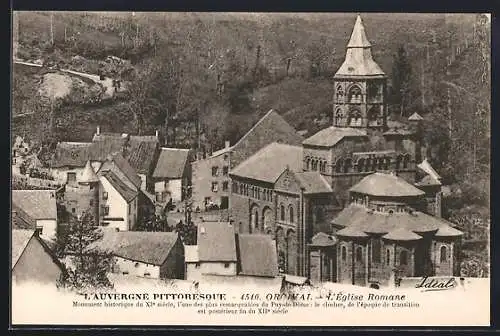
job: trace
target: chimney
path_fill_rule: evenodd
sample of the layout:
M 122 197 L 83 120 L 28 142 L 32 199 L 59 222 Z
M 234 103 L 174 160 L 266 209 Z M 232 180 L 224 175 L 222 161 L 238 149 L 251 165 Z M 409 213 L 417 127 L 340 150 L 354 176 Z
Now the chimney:
M 100 126 L 97 126 L 96 131 L 96 135 L 100 135 Z
M 230 146 L 230 141 L 226 140 L 225 143 L 225 149 L 229 148 Z

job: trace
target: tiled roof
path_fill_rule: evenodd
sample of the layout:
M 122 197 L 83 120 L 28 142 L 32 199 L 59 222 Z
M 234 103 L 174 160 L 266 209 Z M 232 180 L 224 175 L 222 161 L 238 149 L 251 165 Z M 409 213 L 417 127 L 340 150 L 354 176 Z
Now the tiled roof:
M 17 229 L 29 229 L 33 230 L 36 229 L 36 221 L 32 218 L 22 209 L 15 204 L 13 202 L 11 206 L 12 220 L 12 228 Z
M 336 235 L 340 236 L 353 237 L 368 237 L 368 235 L 362 231 L 356 228 L 348 227 L 346 227 L 336 232 Z
M 88 159 L 90 158 L 90 154 L 89 154 L 92 143 L 85 143 L 63 142 L 59 142 L 56 147 L 54 155 L 52 159 L 51 166 L 55 168 L 67 166 L 83 167 Z
M 442 219 L 419 212 L 415 211 L 411 213 L 403 212 L 386 213 L 371 211 L 364 206 L 355 204 L 351 204 L 341 211 L 332 222 L 335 226 L 347 227 L 337 232 L 338 235 L 349 235 L 350 232 L 340 232 L 348 229 L 354 232 L 358 232 L 380 234 L 386 234 L 397 229 L 403 229 L 417 233 L 434 232 L 440 229 L 444 232 L 450 227 L 450 223 Z
M 236 167 L 231 173 L 233 175 L 273 183 L 277 180 L 282 173 L 287 167 L 293 171 L 302 171 L 302 148 L 300 147 L 276 143 L 272 143 L 263 148 Z
M 133 189 L 129 187 L 112 172 L 110 171 L 103 174 L 103 177 L 107 179 L 109 182 L 126 201 L 128 203 L 138 196 L 138 191 Z
M 112 253 L 117 256 L 136 261 L 160 266 L 164 263 L 178 239 L 178 234 L 173 232 L 155 232 L 133 231 L 122 231 L 118 232 L 111 230 L 105 230 L 102 238 L 88 246 L 88 250 L 94 250 Z
M 337 240 L 334 236 L 330 235 L 327 234 L 323 232 L 318 233 L 312 237 L 311 241 L 310 246 L 315 246 L 322 247 L 333 246 L 336 244 Z
M 102 134 L 100 135 L 94 135 L 93 139 L 93 143 L 90 150 L 90 156 L 91 160 L 96 161 L 104 161 L 111 155 L 122 152 L 124 146 L 127 141 L 127 137 L 119 134 Z
M 11 267 L 13 268 L 19 259 L 31 238 L 32 238 L 34 234 L 34 230 L 27 230 L 13 229 L 12 232 L 11 251 L 12 263 Z
M 347 127 L 340 127 L 330 126 L 320 131 L 303 141 L 303 144 L 306 145 L 328 147 L 333 147 L 345 137 L 367 137 L 366 132 L 362 131 L 358 129 Z
M 142 183 L 141 179 L 130 165 L 127 160 L 123 158 L 121 154 L 117 153 L 117 154 L 108 157 L 108 158 L 103 164 L 99 171 L 100 175 L 101 174 L 107 171 L 113 171 L 117 175 L 121 174 L 115 170 L 117 169 L 127 178 L 132 185 L 139 189 Z
M 254 276 L 273 277 L 278 275 L 278 268 L 276 244 L 270 235 L 252 234 L 238 234 L 238 252 L 240 263 L 240 273 L 238 274 L 245 275 Z
M 381 237 L 388 240 L 401 241 L 406 241 L 419 240 L 423 238 L 419 235 L 413 232 L 403 228 L 396 228 L 383 236 Z
M 26 212 L 29 216 L 35 220 L 44 219 L 57 219 L 57 213 L 56 196 L 54 190 L 12 190 L 12 203 L 14 204 Z
M 311 172 L 302 172 L 294 173 L 299 180 L 301 185 L 305 190 L 305 194 L 320 193 L 329 193 L 333 191 L 331 187 L 324 177 L 317 171 Z
M 396 175 L 376 172 L 365 177 L 350 189 L 351 192 L 359 193 L 376 196 L 400 197 L 409 196 L 421 196 L 425 194 L 423 191 L 417 188 Z
M 185 262 L 197 262 L 199 261 L 198 250 L 198 246 L 196 245 L 184 245 L 184 248 Z
M 135 169 L 137 173 L 144 174 L 149 174 L 153 168 L 154 162 L 157 152 L 156 152 L 159 145 L 159 139 L 155 136 L 130 136 L 128 144 L 128 152 L 127 159 L 131 166 Z
M 228 222 L 203 222 L 198 225 L 198 235 L 197 237 L 199 261 L 237 262 L 237 260 L 235 237 L 235 232 L 234 227 Z
M 153 174 L 153 178 L 166 178 L 175 179 L 182 178 L 185 168 L 188 163 L 189 154 L 189 150 L 185 149 L 171 148 L 161 148 L 160 154 Z

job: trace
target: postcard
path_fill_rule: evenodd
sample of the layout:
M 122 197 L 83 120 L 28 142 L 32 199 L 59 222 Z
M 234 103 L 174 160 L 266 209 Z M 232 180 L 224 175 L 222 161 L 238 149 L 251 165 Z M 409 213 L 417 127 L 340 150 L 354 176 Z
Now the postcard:
M 490 326 L 490 200 L 491 31 L 489 14 L 402 13 L 67 12 L 13 12 L 11 144 L 11 325 L 291 326 Z

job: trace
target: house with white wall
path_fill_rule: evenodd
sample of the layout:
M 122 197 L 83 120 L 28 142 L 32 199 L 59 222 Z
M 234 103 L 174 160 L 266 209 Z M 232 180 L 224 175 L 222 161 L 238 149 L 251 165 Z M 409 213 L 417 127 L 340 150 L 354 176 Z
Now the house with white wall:
M 187 195 L 186 191 L 191 182 L 191 168 L 189 162 L 190 151 L 188 149 L 170 148 L 161 148 L 158 160 L 152 176 L 153 176 L 155 197 L 155 201 L 160 204 L 167 204 L 171 199 L 173 203 L 183 201 Z
M 57 214 L 56 195 L 54 190 L 12 190 L 12 204 L 19 208 L 31 218 L 35 223 L 35 225 L 41 237 L 48 239 L 55 239 L 57 231 Z
M 178 234 L 174 232 L 151 232 L 137 231 L 119 232 L 112 230 L 105 230 L 101 239 L 88 246 L 88 251 L 99 251 L 113 254 L 114 260 L 113 273 L 142 277 L 160 279 L 184 279 L 184 250 L 182 242 Z
M 190 280 L 195 281 L 200 280 L 202 275 L 201 270 L 201 265 L 199 261 L 198 250 L 198 245 L 184 245 L 185 265 L 185 272 L 186 280 Z
M 209 274 L 229 276 L 233 276 L 237 275 L 237 258 L 234 226 L 229 222 L 204 222 L 206 221 L 197 224 L 197 231 L 198 256 L 200 267 L 199 271 L 203 274 Z

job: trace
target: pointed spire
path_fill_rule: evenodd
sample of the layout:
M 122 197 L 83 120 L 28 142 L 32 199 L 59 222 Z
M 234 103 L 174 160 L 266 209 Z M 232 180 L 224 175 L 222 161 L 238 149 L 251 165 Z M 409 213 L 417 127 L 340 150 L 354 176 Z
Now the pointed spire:
M 350 40 L 347 46 L 347 48 L 370 48 L 371 46 L 370 42 L 368 41 L 362 21 L 360 15 L 358 15 L 352 32 Z
M 99 179 L 96 174 L 90 162 L 91 161 L 87 161 L 86 165 L 81 175 L 81 177 L 79 181 L 81 183 L 94 183 L 99 181 Z

